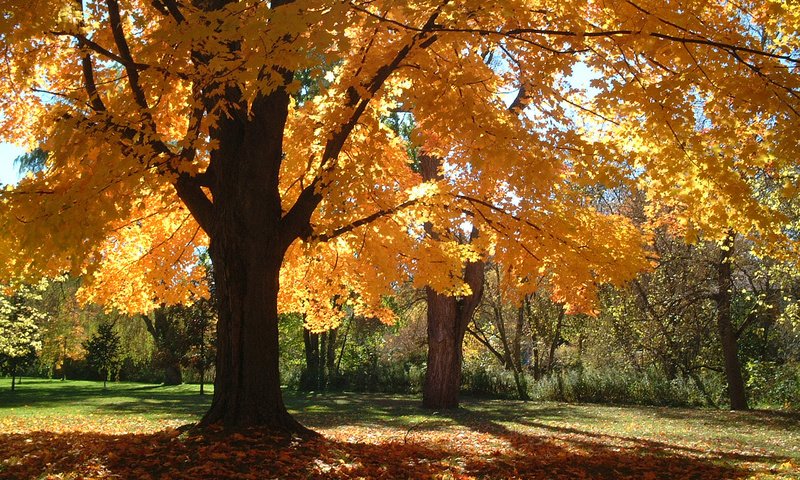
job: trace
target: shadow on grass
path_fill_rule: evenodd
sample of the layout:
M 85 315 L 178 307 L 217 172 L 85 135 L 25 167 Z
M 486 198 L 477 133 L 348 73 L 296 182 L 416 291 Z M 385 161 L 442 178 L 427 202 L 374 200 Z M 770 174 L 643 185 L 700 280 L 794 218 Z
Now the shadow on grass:
M 666 419 L 685 420 L 690 420 L 702 423 L 712 427 L 737 425 L 762 429 L 766 428 L 773 430 L 800 431 L 800 412 L 791 412 L 771 410 L 728 411 L 724 410 L 694 409 L 674 409 L 661 407 L 652 409 L 657 417 Z
M 585 420 L 595 417 L 590 412 L 564 404 L 541 404 L 529 402 L 499 401 L 467 398 L 463 403 L 464 407 L 454 410 L 439 412 L 422 407 L 420 398 L 407 395 L 332 393 L 318 394 L 290 393 L 285 396 L 286 405 L 303 423 L 315 428 L 326 428 L 347 425 L 372 426 L 376 425 L 402 427 L 406 428 L 423 422 L 425 429 L 435 429 L 449 425 L 458 424 L 468 425 L 491 421 L 515 421 L 522 415 L 526 418 L 553 421 L 559 420 L 563 421 L 579 419 Z
M 283 478 L 288 479 L 325 478 L 411 478 L 415 479 L 455 477 L 549 479 L 575 478 L 618 479 L 631 478 L 668 479 L 685 478 L 732 479 L 746 477 L 750 472 L 689 456 L 665 455 L 661 452 L 641 452 L 594 443 L 588 446 L 507 432 L 503 433 L 514 447 L 508 452 L 466 453 L 458 447 L 426 442 L 349 443 L 323 438 L 302 443 L 283 437 L 253 431 L 222 437 L 211 434 L 179 437 L 175 431 L 143 435 L 108 435 L 96 433 L 57 434 L 44 432 L 0 435 L 0 458 L 7 459 L 0 464 L 0 479 L 41 478 L 49 475 L 67 478 L 80 477 L 207 479 L 215 478 Z
M 196 393 L 178 390 L 174 387 L 167 387 L 160 385 L 153 385 L 109 383 L 107 389 L 103 389 L 102 382 L 64 382 L 53 380 L 32 379 L 25 382 L 25 387 L 12 392 L 8 390 L 0 391 L 0 412 L 4 408 L 24 408 L 34 412 L 38 409 L 76 409 L 84 413 L 132 414 L 164 416 L 175 415 L 200 415 L 207 409 L 212 399 L 209 395 L 202 396 Z

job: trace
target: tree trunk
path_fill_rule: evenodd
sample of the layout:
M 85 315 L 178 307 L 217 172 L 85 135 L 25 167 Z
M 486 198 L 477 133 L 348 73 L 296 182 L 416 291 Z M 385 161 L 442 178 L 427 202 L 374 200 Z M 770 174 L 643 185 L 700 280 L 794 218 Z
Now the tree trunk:
M 62 350 L 61 369 L 62 376 L 61 380 L 64 381 L 66 380 L 66 373 L 67 351 L 67 338 L 65 335 L 63 338 Z
M 200 385 L 200 395 L 204 395 L 205 393 L 204 389 L 205 383 L 206 357 L 205 346 L 205 335 L 206 331 L 204 322 L 201 332 L 200 355 L 199 373 Z
M 513 338 L 512 347 L 513 373 L 519 399 L 525 401 L 530 400 L 527 389 L 527 382 L 524 373 L 522 364 L 521 345 L 522 332 L 524 323 L 524 306 L 519 306 L 517 313 L 517 321 L 515 327 L 515 333 Z
M 728 393 L 732 410 L 747 410 L 748 406 L 740 362 L 738 358 L 738 349 L 736 331 L 733 325 L 731 308 L 732 300 L 732 262 L 734 242 L 734 233 L 730 231 L 722 246 L 721 257 L 718 266 L 718 291 L 715 297 L 717 309 L 717 324 L 723 351 L 725 373 L 728 385 Z
M 17 378 L 16 371 L 16 366 L 12 364 L 11 374 L 12 378 L 11 391 L 15 391 L 16 387 L 16 383 Z
M 335 366 L 336 352 L 335 348 L 338 328 L 334 328 L 326 332 L 327 340 L 326 344 L 325 357 L 326 382 L 325 387 L 327 391 L 333 388 L 336 381 L 335 374 Z
M 467 328 L 482 297 L 485 273 L 485 265 L 483 261 L 468 263 L 464 269 L 464 280 L 473 292 L 468 296 L 458 298 L 438 294 L 431 287 L 426 287 L 427 303 L 427 339 L 428 347 L 427 366 L 423 389 L 423 406 L 432 409 L 446 409 L 457 408 L 459 404 L 458 397 L 461 380 L 463 339 Z M 442 160 L 435 156 L 421 155 L 420 160 L 422 175 L 425 180 L 441 179 L 440 166 Z M 426 224 L 425 231 L 432 238 L 438 240 L 440 236 L 433 231 L 432 225 Z M 468 242 L 477 237 L 478 231 L 473 227 Z
M 165 367 L 164 372 L 164 385 L 180 385 L 183 383 L 181 370 L 179 364 L 173 364 Z
M 237 105 L 237 110 L 221 117 L 209 135 L 220 143 L 211 154 L 210 171 L 214 173 L 209 182 L 213 200 L 213 208 L 197 197 L 198 191 L 190 185 L 178 183 L 176 188 L 209 234 L 209 253 L 212 261 L 218 306 L 217 350 L 215 386 L 212 403 L 201 424 L 223 424 L 227 429 L 258 426 L 280 431 L 309 433 L 287 411 L 282 399 L 279 371 L 278 297 L 280 268 L 287 248 L 306 228 L 317 197 L 299 198 L 308 209 L 296 215 L 289 213 L 283 218 L 280 192 L 278 187 L 284 127 L 288 113 L 289 95 L 282 89 L 255 99 L 248 109 L 238 89 L 228 88 L 222 101 Z M 291 80 L 291 73 L 284 72 L 286 84 Z M 215 108 L 216 101 L 206 107 Z
M 427 367 L 423 389 L 423 406 L 427 408 L 442 409 L 458 408 L 459 402 L 458 397 L 461 379 L 462 359 L 462 344 L 467 322 L 462 322 L 463 316 L 459 315 L 458 300 L 454 297 L 439 294 L 426 286 L 428 312 L 427 314 L 428 350 Z
M 320 367 L 319 334 L 312 332 L 304 327 L 303 331 L 305 358 L 306 364 L 301 374 L 300 383 L 300 389 L 304 391 L 315 391 L 319 389 Z
M 235 249 L 221 248 L 212 238 L 210 251 L 214 262 L 220 307 L 218 328 L 215 388 L 211 407 L 202 420 L 202 424 L 220 423 L 228 427 L 262 426 L 283 431 L 300 431 L 304 430 L 289 414 L 284 405 L 280 388 L 278 344 L 278 317 L 277 302 L 281 256 L 269 241 L 253 242 L 241 254 Z
M 549 349 L 547 371 L 551 374 L 555 366 L 555 355 L 561 339 L 561 329 L 565 314 L 565 310 L 563 305 L 560 305 L 554 334 Z
M 326 354 L 328 346 L 328 332 L 323 332 L 319 334 L 319 353 L 318 351 L 320 365 L 318 370 L 319 374 L 318 380 L 317 381 L 319 391 L 325 390 L 327 383 L 327 377 L 325 367 L 325 362 Z

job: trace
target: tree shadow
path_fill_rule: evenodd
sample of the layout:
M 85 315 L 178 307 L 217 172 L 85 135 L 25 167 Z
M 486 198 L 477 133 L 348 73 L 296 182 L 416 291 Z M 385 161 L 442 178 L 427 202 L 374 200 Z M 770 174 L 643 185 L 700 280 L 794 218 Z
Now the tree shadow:
M 162 416 L 200 417 L 209 407 L 211 400 L 211 396 L 169 394 L 154 394 L 145 398 L 98 405 L 95 410 L 100 413 L 119 414 L 151 415 Z
M 613 479 L 637 478 L 660 479 L 693 478 L 735 479 L 744 477 L 753 472 L 690 456 L 664 455 L 660 452 L 637 452 L 594 443 L 590 447 L 510 432 L 503 433 L 512 444 L 512 451 L 478 453 L 451 443 L 445 444 L 427 441 L 399 442 L 351 443 L 322 438 L 305 442 L 264 432 L 252 431 L 223 436 L 209 432 L 181 437 L 175 430 L 143 435 L 110 435 L 98 433 L 54 433 L 0 434 L 0 479 L 39 478 L 48 476 L 79 477 L 207 479 L 228 478 L 342 479 L 347 478 L 497 478 L 554 479 L 579 478 Z
M 121 384 L 111 383 L 107 389 L 102 389 L 102 382 L 92 383 L 86 382 L 74 383 L 49 380 L 36 379 L 29 381 L 28 388 L 14 391 L 0 391 L 0 408 L 67 408 L 76 406 L 99 413 L 119 414 L 124 413 L 147 415 L 154 414 L 163 416 L 176 415 L 200 416 L 210 404 L 211 397 L 183 391 L 177 391 L 173 388 L 161 385 Z
M 689 419 L 712 427 L 737 425 L 749 427 L 766 428 L 773 430 L 783 430 L 793 432 L 800 432 L 800 412 L 794 412 L 771 410 L 759 410 L 737 411 L 698 409 L 678 409 L 661 407 L 651 409 L 658 418 L 668 419 L 685 420 Z
M 404 395 L 336 393 L 290 393 L 285 396 L 287 407 L 304 423 L 315 428 L 331 428 L 344 425 L 372 426 L 377 425 L 407 428 L 422 424 L 427 429 L 436 429 L 455 424 L 484 421 L 516 421 L 517 416 L 513 412 L 523 409 L 525 416 L 545 420 L 590 419 L 596 417 L 583 409 L 579 409 L 566 404 L 544 404 L 528 402 L 500 401 L 466 398 L 462 408 L 440 412 L 422 407 L 420 398 Z
M 669 473 L 666 477 L 662 477 L 655 471 L 645 471 L 642 478 L 736 478 L 741 475 L 748 476 L 753 472 L 745 474 L 730 465 L 741 462 L 776 464 L 791 460 L 783 456 L 697 448 L 633 436 L 600 433 L 571 427 L 543 423 L 544 417 L 559 417 L 575 414 L 566 407 L 536 409 L 543 414 L 539 421 L 526 417 L 514 417 L 510 423 L 508 413 L 503 417 L 501 411 L 485 416 L 482 408 L 480 412 L 472 412 L 465 408 L 441 413 L 465 428 L 507 440 L 522 456 L 535 453 L 531 448 L 537 449 L 541 445 L 549 445 L 553 442 L 571 445 L 570 450 L 582 451 L 593 457 L 580 460 L 595 471 L 609 473 L 608 477 L 602 476 L 597 478 L 622 478 L 630 473 L 636 478 L 629 470 L 638 468 L 638 464 L 643 462 L 654 465 L 655 469 L 662 468 Z M 549 432 L 554 435 L 539 436 L 509 428 L 504 422 Z M 712 467 L 728 469 L 727 473 L 734 476 L 705 477 L 714 472 Z M 580 478 L 579 474 L 584 472 L 575 472 L 575 478 Z M 540 478 L 532 474 L 531 478 Z

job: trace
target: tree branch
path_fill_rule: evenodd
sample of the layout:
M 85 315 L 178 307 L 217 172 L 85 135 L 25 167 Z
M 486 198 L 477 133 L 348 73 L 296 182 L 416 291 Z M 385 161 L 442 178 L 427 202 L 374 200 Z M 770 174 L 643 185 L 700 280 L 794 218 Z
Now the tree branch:
M 184 172 L 179 175 L 174 186 L 179 197 L 184 203 L 201 228 L 210 236 L 212 224 L 214 206 L 212 202 L 203 191 L 199 183 L 195 178 Z
M 105 112 L 106 108 L 102 100 L 99 95 L 94 77 L 93 65 L 91 55 L 87 53 L 82 59 L 82 68 L 84 79 L 84 87 L 87 93 L 89 99 L 89 103 L 94 111 L 99 112 Z
M 438 25 L 429 32 L 436 33 L 472 33 L 487 36 L 497 36 L 510 38 L 532 44 L 536 43 L 518 36 L 528 34 L 548 36 L 599 38 L 605 38 L 619 36 L 641 35 L 643 32 L 639 30 L 624 29 L 614 30 L 601 30 L 585 32 L 577 32 L 565 30 L 530 28 L 517 28 L 504 31 L 475 28 L 450 28 Z M 710 46 L 722 50 L 727 53 L 742 52 L 800 64 L 800 60 L 789 55 L 783 55 L 747 47 L 702 38 L 693 38 L 681 37 L 655 32 L 651 32 L 646 35 L 656 38 L 685 44 L 689 43 Z M 421 32 L 420 28 L 374 13 L 350 1 L 350 6 L 355 10 L 379 20 L 407 30 Z M 667 24 L 685 32 L 689 32 L 673 24 Z M 581 53 L 578 51 L 565 53 Z
M 331 134 L 324 149 L 319 173 L 310 184 L 303 189 L 295 203 L 281 220 L 285 227 L 280 230 L 284 233 L 282 243 L 287 246 L 296 238 L 311 235 L 310 219 L 314 211 L 322 200 L 321 190 L 327 186 L 323 178 L 332 172 L 335 167 L 337 158 L 350 134 L 357 124 L 370 102 L 390 76 L 415 47 L 426 48 L 436 40 L 436 35 L 429 35 L 435 26 L 435 22 L 442 10 L 449 0 L 444 0 L 431 15 L 425 24 L 411 40 L 411 41 L 397 52 L 391 62 L 379 68 L 370 80 L 364 85 L 366 93 L 363 97 L 354 86 L 347 88 L 348 100 L 346 107 L 352 109 L 350 117 Z
M 112 30 L 112 34 L 121 58 L 125 61 L 123 64 L 127 73 L 130 86 L 137 104 L 142 109 L 146 111 L 145 115 L 152 123 L 152 118 L 148 112 L 149 108 L 144 92 L 139 83 L 139 73 L 130 51 L 122 24 L 118 1 L 116 0 L 107 0 L 107 4 L 109 15 L 109 22 Z
M 366 225 L 386 216 L 392 215 L 418 202 L 418 199 L 414 198 L 406 201 L 394 207 L 380 210 L 370 215 L 354 221 L 347 225 L 342 226 L 335 229 L 330 232 L 317 235 L 311 235 L 309 239 L 316 241 L 325 242 L 356 229 L 357 228 Z

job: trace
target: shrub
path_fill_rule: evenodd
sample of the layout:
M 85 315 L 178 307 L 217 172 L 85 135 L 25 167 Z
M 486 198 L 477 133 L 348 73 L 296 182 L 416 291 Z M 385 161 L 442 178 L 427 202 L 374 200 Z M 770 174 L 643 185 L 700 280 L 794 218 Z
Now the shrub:
M 658 370 L 654 369 L 644 371 L 601 369 L 579 367 L 564 371 L 558 371 L 532 384 L 530 388 L 532 398 L 538 400 L 564 401 L 569 402 L 649 405 L 660 406 L 693 406 L 708 405 L 707 401 L 694 383 L 690 380 L 680 376 L 673 379 L 668 378 Z
M 752 400 L 755 405 L 766 407 L 774 407 L 786 409 L 800 409 L 800 363 L 791 363 L 779 364 L 775 362 L 757 361 L 751 361 L 746 364 L 747 378 L 747 388 Z

